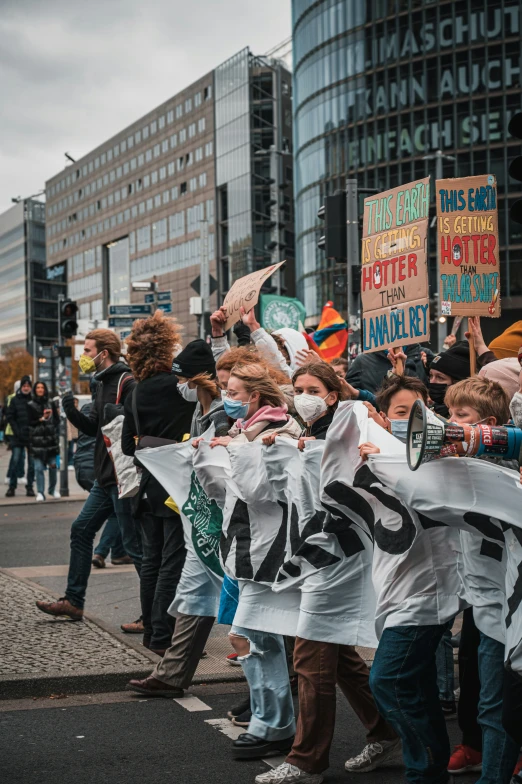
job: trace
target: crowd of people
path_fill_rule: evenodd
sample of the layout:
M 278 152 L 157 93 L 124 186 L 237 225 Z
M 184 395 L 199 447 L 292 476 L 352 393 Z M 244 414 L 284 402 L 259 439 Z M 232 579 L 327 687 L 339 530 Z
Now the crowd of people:
M 71 392 L 61 399 L 68 420 L 78 431 L 78 453 L 84 437 L 94 442 L 94 476 L 85 480 L 89 495 L 71 530 L 71 558 L 64 598 L 36 604 L 46 614 L 82 620 L 91 564 L 100 568 L 112 547 L 113 561 L 125 556 L 134 564 L 139 577 L 142 617 L 121 629 L 143 635 L 143 645 L 159 657 L 151 676 L 127 684 L 131 692 L 154 697 L 178 697 L 189 687 L 214 623 L 230 624 L 231 663 L 242 665 L 250 696 L 229 710 L 229 718 L 247 730 L 231 744 L 234 759 L 253 759 L 286 753 L 286 762 L 256 777 L 256 784 L 319 784 L 327 767 L 334 729 L 337 684 L 365 729 L 367 742 L 359 754 L 345 761 L 348 773 L 363 773 L 403 760 L 407 782 L 439 784 L 462 772 L 476 772 L 480 784 L 521 782 L 522 710 L 522 674 L 504 667 L 506 614 L 504 588 L 506 557 L 499 542 L 494 555 L 482 536 L 441 526 L 416 533 L 416 566 L 391 571 L 392 543 L 373 556 L 368 541 L 361 549 L 361 590 L 377 594 L 374 618 L 379 641 L 370 671 L 346 632 L 333 637 L 322 630 L 321 612 L 330 614 L 343 589 L 309 583 L 300 600 L 315 608 L 296 635 L 288 636 L 288 597 L 255 577 L 237 579 L 226 566 L 232 540 L 227 536 L 221 538 L 221 567 L 207 569 L 175 501 L 145 463 L 145 449 L 189 442 L 194 455 L 208 439 L 210 451 L 229 450 L 240 456 L 248 444 L 261 443 L 268 449 L 289 442 L 303 452 L 328 437 L 346 400 L 363 404 L 369 418 L 398 442 L 406 443 L 408 419 L 417 399 L 454 424 L 522 425 L 521 322 L 517 322 L 486 346 L 478 319 L 470 319 L 465 341 L 450 336 L 438 355 L 419 345 L 361 355 L 349 364 L 343 357 L 327 363 L 314 353 L 301 333 L 285 328 L 270 334 L 256 321 L 254 310 L 243 312 L 234 330 L 237 345 L 231 346 L 224 330 L 226 315 L 222 307 L 211 316 L 212 340 L 194 340 L 181 349 L 181 333 L 176 321 L 160 313 L 134 323 L 122 362 L 120 339 L 110 330 L 96 329 L 86 337 L 81 370 L 93 373 L 93 402 L 88 410 L 78 411 Z M 44 384 L 23 379 L 10 419 L 16 424 L 15 450 L 26 440 L 25 429 L 32 428 L 32 449 L 39 493 L 44 464 L 48 464 L 52 491 L 50 455 L 59 453 L 50 440 L 55 414 Z M 120 498 L 118 479 L 101 428 L 116 415 L 122 415 L 121 450 L 138 468 L 136 493 Z M 490 587 L 483 591 L 468 579 L 482 556 Z M 463 741 L 451 751 L 445 720 L 457 716 Z M 362 466 L 384 447 L 367 441 L 356 445 Z M 454 685 L 453 645 L 459 646 L 459 692 Z M 495 457 L 490 459 L 518 473 L 520 463 Z M 478 358 L 479 373 L 471 376 L 470 341 Z M 456 615 L 463 611 L 462 627 L 457 637 L 451 635 Z M 104 536 L 93 553 L 94 539 L 107 520 Z M 455 597 L 443 615 L 441 597 Z M 444 566 L 434 575 L 436 549 Z M 235 561 L 247 556 L 236 542 Z M 31 394 L 30 404 L 18 399 Z M 363 505 L 355 513 L 365 516 Z

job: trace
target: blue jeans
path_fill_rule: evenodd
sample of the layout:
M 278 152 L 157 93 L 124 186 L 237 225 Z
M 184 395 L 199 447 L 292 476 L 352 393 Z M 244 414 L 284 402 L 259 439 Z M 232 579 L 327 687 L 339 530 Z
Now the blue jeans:
M 73 523 L 71 529 L 71 552 L 67 584 L 65 596 L 76 607 L 83 608 L 93 553 L 93 544 L 96 534 L 111 514 L 115 514 L 118 520 L 125 551 L 132 559 L 139 575 L 141 567 L 141 543 L 135 522 L 131 514 L 131 503 L 129 499 L 119 499 L 116 484 L 101 488 L 96 480 L 79 515 Z
M 94 551 L 95 554 L 100 555 L 105 559 L 111 551 L 111 558 L 115 559 L 123 558 L 126 554 L 123 545 L 118 519 L 113 512 L 108 518 L 101 535 L 99 542 Z
M 247 638 L 250 643 L 250 653 L 239 658 L 250 689 L 252 716 L 248 729 L 249 734 L 270 741 L 276 741 L 292 737 L 295 733 L 295 719 L 284 640 L 281 635 L 249 629 L 233 625 L 230 634 Z
M 480 640 L 478 654 L 478 661 L 480 684 L 480 694 L 478 708 L 478 722 L 482 730 L 482 773 L 477 784 L 509 784 L 518 758 L 519 747 L 505 731 L 502 724 L 504 661 L 504 645 L 480 632 Z
M 34 460 L 34 468 L 36 476 L 36 482 L 37 492 L 45 496 L 45 479 L 44 472 L 46 468 L 45 464 L 43 460 L 35 457 Z M 54 468 L 49 465 L 48 467 L 49 479 L 48 493 L 51 497 L 56 490 L 57 474 L 57 469 L 55 464 Z
M 444 632 L 436 651 L 437 682 L 439 693 L 439 700 L 447 702 L 451 702 L 455 700 L 454 691 L 454 665 L 453 648 L 451 642 L 452 633 L 450 626 Z
M 27 450 L 28 460 L 26 480 L 26 488 L 32 488 L 35 478 L 35 474 L 34 461 L 28 447 L 20 446 L 13 446 L 11 459 L 9 469 L 9 486 L 16 490 L 18 478 L 24 475 L 25 450 Z
M 380 713 L 393 727 L 402 739 L 407 781 L 416 784 L 443 784 L 450 779 L 447 770 L 450 754 L 450 744 L 438 693 L 435 653 L 444 632 L 449 627 L 445 625 L 387 627 L 383 632 L 370 673 L 370 686 Z

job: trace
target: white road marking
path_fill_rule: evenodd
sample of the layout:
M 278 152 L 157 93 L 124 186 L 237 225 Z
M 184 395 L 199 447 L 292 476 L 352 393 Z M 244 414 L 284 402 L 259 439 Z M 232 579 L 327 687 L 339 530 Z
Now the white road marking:
M 190 712 L 212 710 L 212 708 L 197 697 L 190 695 L 178 698 L 175 698 L 174 701 Z
M 234 726 L 228 718 L 222 718 L 218 719 L 205 720 L 205 722 L 213 726 L 223 734 L 232 739 L 235 740 L 246 731 L 246 728 Z

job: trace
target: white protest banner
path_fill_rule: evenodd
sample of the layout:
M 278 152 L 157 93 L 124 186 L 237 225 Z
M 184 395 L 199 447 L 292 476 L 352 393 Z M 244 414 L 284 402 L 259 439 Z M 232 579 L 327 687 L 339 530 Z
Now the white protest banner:
M 265 281 L 286 262 L 282 261 L 251 273 L 236 280 L 228 292 L 222 305 L 226 309 L 227 317 L 224 327 L 227 330 L 240 319 L 240 310 L 242 306 L 247 313 L 257 304 L 261 288 Z

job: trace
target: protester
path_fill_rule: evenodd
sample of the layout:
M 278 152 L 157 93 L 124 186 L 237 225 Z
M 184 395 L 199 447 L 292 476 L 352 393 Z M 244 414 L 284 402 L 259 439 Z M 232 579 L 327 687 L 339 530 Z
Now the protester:
M 29 451 L 33 459 L 36 477 L 37 493 L 36 502 L 45 501 L 45 481 L 44 472 L 47 468 L 49 474 L 48 489 L 49 497 L 60 498 L 60 492 L 56 490 L 57 474 L 56 460 L 59 453 L 59 443 L 58 439 L 59 415 L 56 407 L 53 401 L 49 399 L 48 389 L 45 383 L 38 380 L 34 385 L 31 399 L 28 404 L 29 430 Z
M 29 421 L 28 406 L 31 399 L 32 387 L 30 376 L 26 375 L 20 379 L 20 387 L 11 400 L 7 410 L 7 420 L 12 430 L 12 435 L 10 439 L 10 446 L 12 454 L 9 472 L 9 486 L 5 496 L 10 497 L 15 496 L 18 478 L 23 475 L 23 471 L 19 473 L 24 464 L 24 453 L 27 449 L 26 496 L 35 497 L 33 486 L 35 470 L 32 456 L 29 449 Z
M 118 519 L 125 551 L 132 559 L 138 573 L 141 567 L 141 549 L 129 499 L 119 499 L 114 466 L 106 448 L 102 430 L 106 404 L 115 404 L 119 389 L 121 404 L 131 394 L 135 384 L 128 366 L 120 361 L 121 342 L 113 331 L 106 329 L 97 329 L 87 334 L 83 352 L 79 364 L 83 373 L 93 373 L 98 385 L 95 401 L 88 417 L 76 409 L 72 393 L 67 393 L 62 400 L 67 418 L 81 431 L 96 438 L 95 447 L 95 481 L 81 512 L 72 524 L 71 533 L 71 555 L 65 596 L 53 602 L 37 601 L 36 606 L 43 612 L 57 616 L 65 615 L 76 621 L 83 619 L 83 609 L 93 553 L 93 543 L 96 535 L 111 513 L 115 513 Z M 135 622 L 132 627 L 141 626 L 141 622 Z
M 483 537 L 461 530 L 461 576 L 465 598 L 472 606 L 472 611 L 465 610 L 459 652 L 460 696 L 458 711 L 459 725 L 463 734 L 462 741 L 453 751 L 447 769 L 453 775 L 469 771 L 482 771 L 478 784 L 509 784 L 515 767 L 520 746 L 507 734 L 502 725 L 502 702 L 504 667 L 505 629 L 503 621 L 506 562 L 503 543 L 485 545 Z M 505 424 L 509 418 L 509 399 L 502 387 L 494 381 L 473 377 L 450 386 L 445 398 L 450 420 L 458 424 L 483 424 L 492 426 Z M 511 464 L 494 457 L 484 455 L 484 459 L 516 469 L 518 464 Z M 475 685 L 475 672 L 478 677 L 479 691 Z
M 127 340 L 127 359 L 137 384 L 125 402 L 125 417 L 122 438 L 123 453 L 139 460 L 139 438 L 145 436 L 180 442 L 189 430 L 195 406 L 187 393 L 187 384 L 181 385 L 171 371 L 175 348 L 180 343 L 180 333 L 176 323 L 158 310 L 151 318 L 136 321 Z M 180 515 L 165 505 L 168 494 L 146 468 L 142 468 L 138 494 L 133 498 L 133 514 L 140 527 L 143 552 L 140 576 L 140 595 L 144 628 L 143 645 L 161 657 L 170 646 L 175 620 L 168 612 L 176 593 L 186 555 L 183 531 Z M 183 362 L 182 357 L 191 354 L 192 343 L 177 357 L 177 362 Z
M 459 341 L 450 348 L 434 357 L 430 365 L 428 391 L 435 413 L 447 418 L 448 410 L 444 401 L 447 390 L 453 384 L 470 376 L 469 341 Z
M 226 389 L 229 376 L 233 367 L 251 363 L 259 364 L 265 367 L 282 392 L 290 414 L 295 414 L 294 401 L 294 390 L 291 381 L 287 375 L 277 367 L 270 363 L 263 354 L 262 355 L 252 343 L 249 347 L 244 347 L 230 348 L 220 355 L 216 365 L 217 378 L 222 389 Z
M 69 421 L 67 421 L 67 433 L 68 453 L 67 457 L 69 470 L 74 470 L 74 456 L 75 450 L 79 436 L 79 432 L 77 428 Z M 79 405 L 78 398 L 74 397 L 74 404 L 77 409 Z
M 184 530 L 187 555 L 174 600 L 168 610 L 176 619 L 172 640 L 160 662 L 147 678 L 140 680 L 132 680 L 125 686 L 128 690 L 154 697 L 181 697 L 192 680 L 218 612 L 222 583 L 222 579 L 205 567 L 196 552 L 191 530 Z M 219 388 L 215 378 L 215 366 L 211 350 L 203 340 L 196 340 L 191 343 L 176 357 L 173 367 L 179 378 L 184 379 L 183 395 L 197 405 L 192 419 L 190 437 L 200 437 L 205 429 L 214 426 L 216 436 L 226 435 L 229 428 L 228 417 L 223 417 L 223 405 Z M 194 488 L 194 503 L 202 503 L 202 496 L 198 494 L 199 488 Z
M 345 763 L 347 772 L 365 772 L 373 770 L 389 761 L 401 745 L 394 731 L 379 714 L 369 687 L 369 670 L 353 645 L 324 640 L 325 634 L 318 633 L 317 624 L 313 623 L 312 638 L 297 635 L 294 650 L 294 667 L 298 680 L 300 709 L 293 746 L 284 763 L 273 770 L 256 777 L 256 784 L 319 784 L 323 781 L 322 772 L 329 767 L 329 755 L 335 724 L 337 684 L 367 731 L 367 744 L 360 754 Z M 299 440 L 299 448 L 304 450 L 306 441 L 325 440 L 339 402 L 347 397 L 343 384 L 333 367 L 317 359 L 294 372 L 295 405 L 300 416 L 306 424 L 305 435 Z M 303 589 L 307 615 L 314 617 L 314 612 L 324 616 L 326 612 L 324 601 L 326 593 L 329 600 L 328 615 L 335 615 L 336 582 L 340 580 L 336 572 L 332 587 L 324 582 L 326 577 L 323 572 L 321 590 Z M 344 639 L 344 628 L 347 624 L 346 608 L 342 602 L 337 624 L 339 639 Z M 348 591 L 341 582 L 341 593 Z
M 337 357 L 332 360 L 330 364 L 334 369 L 336 373 L 340 378 L 345 379 L 348 369 L 348 361 L 343 357 Z
M 478 373 L 478 377 L 494 381 L 500 384 L 506 393 L 509 400 L 511 400 L 519 388 L 519 377 L 521 368 L 517 358 L 512 357 L 497 360 L 484 365 Z

